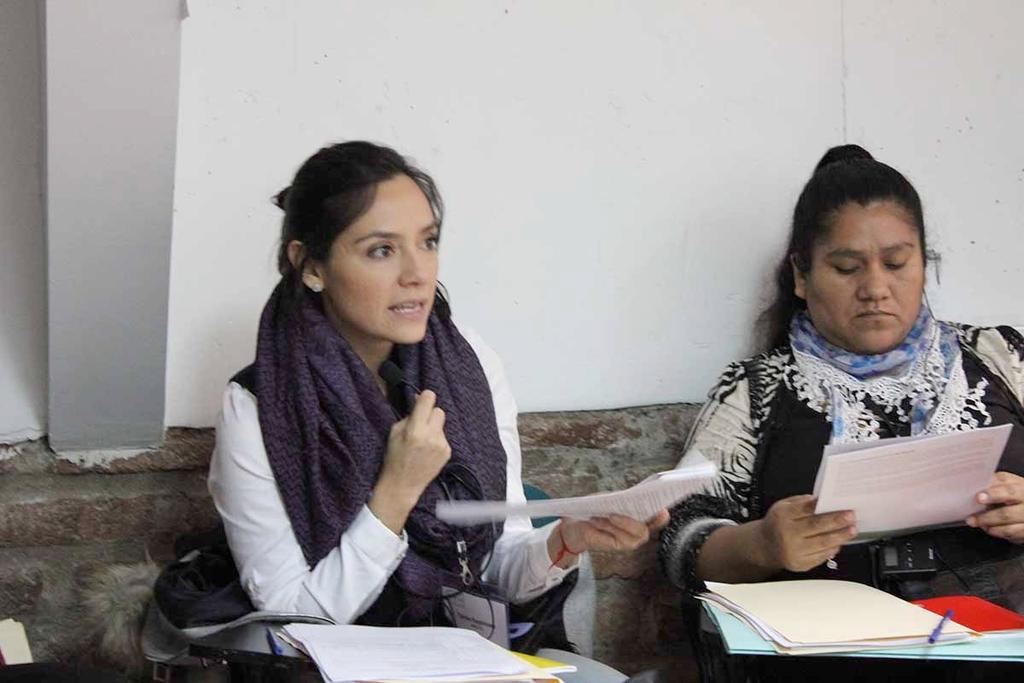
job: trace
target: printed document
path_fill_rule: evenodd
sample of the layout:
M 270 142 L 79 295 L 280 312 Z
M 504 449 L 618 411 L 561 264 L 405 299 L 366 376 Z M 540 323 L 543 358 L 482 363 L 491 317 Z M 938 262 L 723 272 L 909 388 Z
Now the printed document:
M 663 509 L 673 506 L 681 500 L 702 490 L 713 481 L 717 473 L 717 466 L 695 451 L 677 469 L 655 474 L 636 485 L 621 491 L 595 494 L 579 497 L 530 501 L 523 503 L 511 503 L 499 501 L 442 501 L 437 504 L 436 515 L 441 520 L 458 525 L 471 525 L 500 520 L 519 515 L 530 517 L 569 517 L 581 519 L 619 514 L 641 521 L 646 521 L 654 517 Z
M 928 527 L 962 523 L 970 515 L 985 510 L 976 501 L 977 494 L 989 485 L 1010 435 L 1011 424 L 947 434 L 885 439 L 878 441 L 826 446 L 813 490 L 818 499 L 816 513 L 850 509 L 855 511 L 859 542 L 870 537 Z
M 315 663 L 327 682 L 402 680 L 413 678 L 424 681 L 449 681 L 495 677 L 517 680 L 529 679 L 534 668 L 512 654 L 472 631 L 447 627 L 420 627 L 392 628 L 349 625 L 326 625 L 293 623 L 284 627 L 284 632 L 292 639 L 299 642 Z

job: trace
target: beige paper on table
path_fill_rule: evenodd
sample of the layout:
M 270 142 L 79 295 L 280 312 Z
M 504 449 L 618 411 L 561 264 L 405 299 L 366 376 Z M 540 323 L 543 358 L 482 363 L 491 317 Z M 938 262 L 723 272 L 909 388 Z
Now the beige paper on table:
M 12 619 L 0 620 L 0 651 L 6 664 L 11 665 L 32 663 L 32 658 L 24 626 L 19 622 Z
M 772 629 L 794 645 L 819 646 L 835 645 L 848 646 L 863 641 L 874 643 L 891 639 L 919 639 L 926 641 L 938 623 L 937 615 L 929 611 L 869 586 L 853 582 L 829 580 L 795 580 L 744 584 L 706 583 L 709 591 L 724 598 L 741 611 Z M 969 629 L 951 620 L 944 624 L 942 641 L 947 641 L 975 634 Z

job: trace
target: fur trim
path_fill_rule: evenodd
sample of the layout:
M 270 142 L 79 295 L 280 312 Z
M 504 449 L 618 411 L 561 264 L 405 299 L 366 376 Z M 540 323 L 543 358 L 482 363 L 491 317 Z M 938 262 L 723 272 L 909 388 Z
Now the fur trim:
M 142 672 L 146 666 L 141 647 L 141 634 L 147 606 L 153 594 L 153 586 L 160 570 L 158 566 L 150 561 L 134 564 L 111 565 L 98 570 L 88 579 L 84 590 L 83 603 L 85 619 L 97 642 L 96 652 L 103 661 L 124 671 L 137 674 Z

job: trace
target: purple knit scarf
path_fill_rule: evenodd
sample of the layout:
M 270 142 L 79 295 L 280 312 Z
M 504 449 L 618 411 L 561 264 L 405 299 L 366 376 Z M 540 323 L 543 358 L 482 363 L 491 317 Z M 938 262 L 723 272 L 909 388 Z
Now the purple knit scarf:
M 281 281 L 271 296 L 261 316 L 255 365 L 259 420 L 268 458 L 294 532 L 311 568 L 338 545 L 341 536 L 369 499 L 383 462 L 390 427 L 401 417 L 383 395 L 369 369 L 328 321 L 317 298 L 305 292 L 288 293 L 289 282 Z M 397 362 L 413 385 L 436 392 L 438 405 L 446 411 L 445 433 L 453 452 L 441 476 L 472 470 L 486 500 L 504 500 L 506 492 L 506 455 L 499 438 L 489 383 L 475 354 L 453 323 L 431 315 L 424 340 L 415 345 L 396 347 Z M 405 523 L 411 548 L 391 579 L 389 595 L 401 594 L 403 604 L 373 611 L 377 614 L 399 611 L 412 622 L 424 620 L 434 608 L 442 584 L 459 571 L 453 529 L 433 516 L 434 506 L 444 496 L 436 478 L 427 488 Z M 470 562 L 476 573 L 496 538 L 489 526 L 459 530 L 467 542 Z M 455 498 L 473 497 L 460 483 L 448 482 Z M 405 399 L 411 407 L 414 398 L 409 389 Z M 383 620 L 398 619 L 398 614 L 383 616 Z

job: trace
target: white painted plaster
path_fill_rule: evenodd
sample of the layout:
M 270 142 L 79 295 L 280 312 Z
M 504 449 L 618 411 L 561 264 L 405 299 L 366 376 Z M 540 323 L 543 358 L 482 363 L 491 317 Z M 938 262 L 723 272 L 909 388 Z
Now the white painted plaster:
M 1011 0 L 980 2 L 688 2 L 592 3 L 587 2 L 289 3 L 278 0 L 255 7 L 195 1 L 184 33 L 182 102 L 169 335 L 168 424 L 211 424 L 226 378 L 252 358 L 258 313 L 275 279 L 272 258 L 280 213 L 267 202 L 306 156 L 324 142 L 365 137 L 391 144 L 420 161 L 438 179 L 450 207 L 441 270 L 459 317 L 472 323 L 503 356 L 522 410 L 579 409 L 701 399 L 724 363 L 748 353 L 750 324 L 764 300 L 769 271 L 780 254 L 795 197 L 827 145 L 858 141 L 908 174 L 922 193 L 933 245 L 944 258 L 928 289 L 939 316 L 973 322 L 1024 325 L 1021 288 L 1024 161 L 1021 5 Z
M 908 174 L 923 196 L 933 246 L 942 253 L 941 282 L 930 282 L 930 296 L 940 316 L 974 322 L 1024 324 L 1021 288 L 1024 167 L 1021 6 L 1015 2 L 789 0 L 777 3 L 476 1 L 340 3 L 324 0 L 230 3 L 194 0 L 184 27 L 168 340 L 166 423 L 173 425 L 212 425 L 225 380 L 252 357 L 258 313 L 274 281 L 273 255 L 280 214 L 268 201 L 305 157 L 326 141 L 367 138 L 391 144 L 415 158 L 438 179 L 449 205 L 442 273 L 460 318 L 474 325 L 504 358 L 522 410 L 573 409 L 700 399 L 725 362 L 747 353 L 749 327 L 783 238 L 796 194 L 825 147 L 844 140 L 861 143 Z M 0 331 L 0 442 L 12 434 L 28 439 L 44 428 L 45 344 L 42 249 L 38 195 L 38 146 L 26 139 L 38 117 L 38 62 L 0 60 L 1 111 L 0 154 L 0 299 L 4 310 Z M 0 21 L 1 54 L 28 37 L 8 21 Z M 25 4 L 3 3 L 0 12 L 17 13 Z
M 1024 45 L 1019 36 L 1024 22 L 1024 3 L 1008 0 L 977 2 L 889 2 L 873 0 L 846 3 L 847 91 L 849 139 L 861 142 L 908 175 L 922 197 L 931 248 L 941 253 L 942 263 L 929 284 L 930 299 L 939 317 L 978 324 L 1010 324 L 1024 330 L 1024 72 Z
M 268 198 L 288 182 L 298 164 L 325 142 L 356 138 L 385 142 L 412 156 L 436 177 L 448 202 L 441 271 L 459 318 L 472 324 L 503 357 L 522 410 L 581 409 L 700 399 L 725 362 L 745 353 L 763 279 L 781 246 L 793 200 L 820 152 L 841 138 L 840 15 L 838 2 L 736 3 L 659 2 L 598 4 L 588 2 L 296 3 L 280 1 L 251 5 L 193 2 L 183 29 L 183 63 L 168 348 L 168 424 L 211 424 L 226 380 L 253 357 L 257 317 L 275 279 L 272 263 L 280 216 Z

